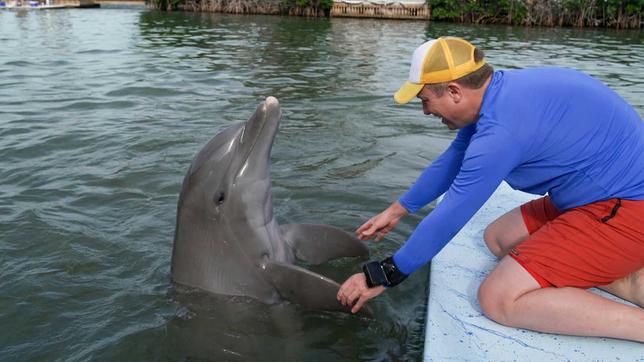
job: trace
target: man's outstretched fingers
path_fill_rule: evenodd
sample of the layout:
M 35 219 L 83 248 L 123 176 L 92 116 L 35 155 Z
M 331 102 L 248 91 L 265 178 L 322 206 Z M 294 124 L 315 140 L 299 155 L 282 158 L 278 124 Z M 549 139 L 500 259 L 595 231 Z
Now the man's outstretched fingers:
M 357 273 L 352 276 L 345 281 L 340 288 L 336 296 L 338 300 L 345 306 L 352 305 L 355 300 L 358 299 L 362 292 L 367 288 L 363 273 Z
M 336 297 L 337 297 L 337 299 L 341 304 L 346 306 L 346 287 L 343 285 L 339 290 Z
M 362 291 L 359 289 L 354 289 L 347 297 L 347 304 L 345 305 L 352 305 L 356 299 L 361 298 L 362 298 Z
M 377 231 L 377 236 L 375 240 L 377 242 L 382 241 L 385 237 L 385 236 L 394 228 L 388 225 Z
M 378 228 L 376 224 L 372 224 L 370 229 L 367 230 L 362 232 L 363 239 L 370 239 L 374 238 L 374 241 L 377 242 L 381 241 L 383 239 L 387 232 L 385 228 Z
M 368 236 L 367 232 L 373 225 L 372 221 L 370 220 L 369 220 L 357 229 L 356 232 L 358 239 L 363 240 Z
M 368 297 L 364 294 L 361 294 L 360 297 L 356 303 L 352 308 L 351 311 L 352 313 L 356 313 L 362 308 L 366 301 L 370 299 L 370 297 Z
M 355 232 L 359 234 L 372 227 L 374 223 L 375 217 L 372 217 L 360 226 Z
M 375 297 L 382 293 L 386 289 L 382 286 L 379 286 L 372 288 L 367 287 L 365 275 L 362 273 L 357 273 L 348 278 L 342 285 L 337 294 L 337 298 L 344 306 L 351 306 L 355 300 L 356 304 L 352 308 L 352 312 L 355 313 L 360 310 L 366 301 Z
M 385 291 L 385 286 L 377 286 L 373 288 L 363 288 L 361 292 L 360 291 L 360 296 L 355 304 L 352 308 L 352 313 L 358 312 L 364 305 L 367 301 L 376 297 L 381 294 Z

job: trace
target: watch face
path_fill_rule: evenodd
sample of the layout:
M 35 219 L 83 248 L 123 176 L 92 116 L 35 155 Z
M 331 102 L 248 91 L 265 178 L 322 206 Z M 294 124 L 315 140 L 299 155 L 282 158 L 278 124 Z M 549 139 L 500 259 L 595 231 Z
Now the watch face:
M 388 283 L 387 286 L 390 287 L 394 286 L 400 283 L 405 280 L 407 276 L 399 270 L 395 264 L 393 257 L 385 258 L 381 263 L 381 267 L 383 270 Z
M 365 264 L 363 269 L 368 280 L 368 284 L 372 286 L 385 285 L 387 284 L 387 280 L 384 272 L 379 262 L 371 262 L 366 264 Z

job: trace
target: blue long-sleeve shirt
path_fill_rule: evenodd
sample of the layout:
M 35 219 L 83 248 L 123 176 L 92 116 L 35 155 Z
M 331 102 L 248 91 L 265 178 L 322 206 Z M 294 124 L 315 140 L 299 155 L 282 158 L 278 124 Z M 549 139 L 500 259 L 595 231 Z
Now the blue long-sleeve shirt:
M 394 260 L 403 273 L 409 274 L 432 259 L 470 219 L 504 180 L 513 188 L 537 195 L 549 194 L 554 205 L 561 211 L 597 201 L 613 198 L 644 200 L 644 123 L 636 111 L 617 94 L 598 80 L 574 70 L 555 68 L 532 69 L 495 72 L 485 92 L 478 121 L 460 130 L 449 148 L 420 175 L 416 182 L 398 201 L 410 212 L 415 212 L 445 192 L 444 198 L 429 215 L 425 217 L 402 247 L 395 253 Z

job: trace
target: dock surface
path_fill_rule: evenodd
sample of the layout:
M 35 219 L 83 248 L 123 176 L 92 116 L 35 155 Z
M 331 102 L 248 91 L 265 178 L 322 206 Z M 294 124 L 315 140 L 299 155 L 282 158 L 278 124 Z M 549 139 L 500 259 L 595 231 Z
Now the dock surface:
M 541 333 L 499 325 L 482 315 L 476 296 L 480 284 L 498 262 L 487 249 L 483 240 L 483 231 L 489 223 L 511 209 L 537 197 L 510 189 L 504 182 L 495 193 L 453 240 L 433 259 L 431 268 L 424 357 L 426 361 L 644 361 L 644 344 L 633 342 L 604 338 L 567 336 Z M 618 299 L 596 289 L 591 290 L 618 301 Z
M 395 1 L 377 0 L 334 0 L 330 12 L 333 17 L 379 18 L 386 19 L 429 20 L 431 17 L 431 10 L 428 4 L 422 0 L 399 0 Z

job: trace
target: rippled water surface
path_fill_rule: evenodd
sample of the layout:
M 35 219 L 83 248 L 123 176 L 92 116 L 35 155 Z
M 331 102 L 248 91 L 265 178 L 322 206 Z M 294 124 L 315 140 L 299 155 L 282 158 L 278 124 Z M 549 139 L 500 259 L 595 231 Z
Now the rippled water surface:
M 317 20 L 283 17 L 153 13 L 143 8 L 0 12 L 0 327 L 0 360 L 312 360 L 417 360 L 422 357 L 428 267 L 371 303 L 375 318 L 364 318 L 336 313 L 306 312 L 291 304 L 268 306 L 248 300 L 176 293 L 169 282 L 176 205 L 182 179 L 194 155 L 209 138 L 228 125 L 248 118 L 261 99 L 272 94 L 280 100 L 285 115 L 271 155 L 275 213 L 281 223 L 305 222 L 326 223 L 351 231 L 400 195 L 427 163 L 437 156 L 453 136 L 438 120 L 423 116 L 418 105 L 394 106 L 391 95 L 407 75 L 408 59 L 414 47 L 429 37 L 452 34 L 468 38 L 487 50 L 488 60 L 499 69 L 558 64 L 579 69 L 605 80 L 644 115 L 644 40 L 641 31 L 616 31 L 467 26 L 413 22 L 342 19 Z M 382 258 L 396 250 L 423 215 L 406 218 L 387 241 L 371 246 L 373 258 Z M 312 269 L 340 281 L 359 269 L 359 259 L 341 259 Z

